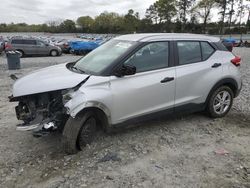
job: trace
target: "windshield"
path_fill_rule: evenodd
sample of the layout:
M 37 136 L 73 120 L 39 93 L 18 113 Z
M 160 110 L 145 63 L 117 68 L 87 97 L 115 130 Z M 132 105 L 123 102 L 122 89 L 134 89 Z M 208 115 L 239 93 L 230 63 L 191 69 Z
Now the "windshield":
M 131 48 L 136 42 L 128 41 L 114 40 L 112 40 L 108 42 L 99 47 L 78 61 L 75 65 L 76 68 L 81 70 L 87 73 L 89 72 L 95 74 L 97 74 L 101 72 L 106 68 L 111 65 L 114 61 Z

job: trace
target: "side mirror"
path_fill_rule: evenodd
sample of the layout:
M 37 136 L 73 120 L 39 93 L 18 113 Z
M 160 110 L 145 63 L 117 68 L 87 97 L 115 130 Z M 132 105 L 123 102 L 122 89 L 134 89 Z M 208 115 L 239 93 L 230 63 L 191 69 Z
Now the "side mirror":
M 126 76 L 128 75 L 132 75 L 136 74 L 136 67 L 131 65 L 123 65 L 120 69 L 116 70 L 114 75 L 118 77 Z

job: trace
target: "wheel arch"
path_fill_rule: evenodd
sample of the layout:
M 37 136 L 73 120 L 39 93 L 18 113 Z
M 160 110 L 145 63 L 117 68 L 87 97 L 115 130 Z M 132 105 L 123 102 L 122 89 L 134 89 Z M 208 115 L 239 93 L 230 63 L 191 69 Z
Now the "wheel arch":
M 236 80 L 232 78 L 225 78 L 219 81 L 213 86 L 208 95 L 206 99 L 206 106 L 208 103 L 209 99 L 215 90 L 222 86 L 227 86 L 233 91 L 234 97 L 236 97 L 238 92 L 238 88 L 239 88 Z
M 85 113 L 89 111 L 93 112 L 95 114 L 98 121 L 103 129 L 108 129 L 111 124 L 111 114 L 109 109 L 105 105 L 100 102 L 94 101 L 91 101 L 84 103 L 77 107 L 77 109 L 73 110 L 70 114 L 73 118 L 77 116 L 80 116 Z
M 94 107 L 87 107 L 81 110 L 77 115 L 79 115 L 83 114 L 87 112 L 92 112 L 94 114 L 97 121 L 97 125 L 104 130 L 107 130 L 108 129 L 110 124 L 109 123 L 108 117 L 107 116 L 105 112 L 101 109 L 97 107 L 93 106 Z
M 25 54 L 24 50 L 20 49 L 16 49 L 16 51 L 19 51 L 23 53 L 23 57 Z

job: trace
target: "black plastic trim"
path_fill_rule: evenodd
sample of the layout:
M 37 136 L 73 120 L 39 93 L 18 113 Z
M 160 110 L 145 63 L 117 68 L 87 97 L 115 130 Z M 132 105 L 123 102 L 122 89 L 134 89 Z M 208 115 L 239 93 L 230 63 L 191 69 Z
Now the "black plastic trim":
M 193 113 L 196 112 L 204 111 L 206 106 L 205 103 L 198 104 L 190 103 L 191 104 L 187 104 L 180 106 L 174 108 L 174 107 L 164 110 L 156 112 L 130 119 L 121 123 L 111 125 L 111 128 L 119 128 L 126 127 L 126 126 L 139 124 L 143 122 L 145 122 L 149 120 L 153 120 L 159 118 L 163 118 L 167 116 L 171 117 L 180 115 Z

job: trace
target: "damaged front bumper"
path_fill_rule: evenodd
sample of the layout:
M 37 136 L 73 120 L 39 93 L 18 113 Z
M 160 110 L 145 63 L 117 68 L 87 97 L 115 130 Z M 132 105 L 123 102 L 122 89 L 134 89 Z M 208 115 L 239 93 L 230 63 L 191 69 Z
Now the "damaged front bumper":
M 63 103 L 63 98 L 62 91 L 54 91 L 56 92 L 51 92 L 15 98 L 13 96 L 9 97 L 10 102 L 19 102 L 15 108 L 16 116 L 18 120 L 22 120 L 24 123 L 17 125 L 17 131 L 33 131 L 34 133 L 38 133 L 42 135 L 46 133 L 53 132 L 62 126 L 67 115 Z

